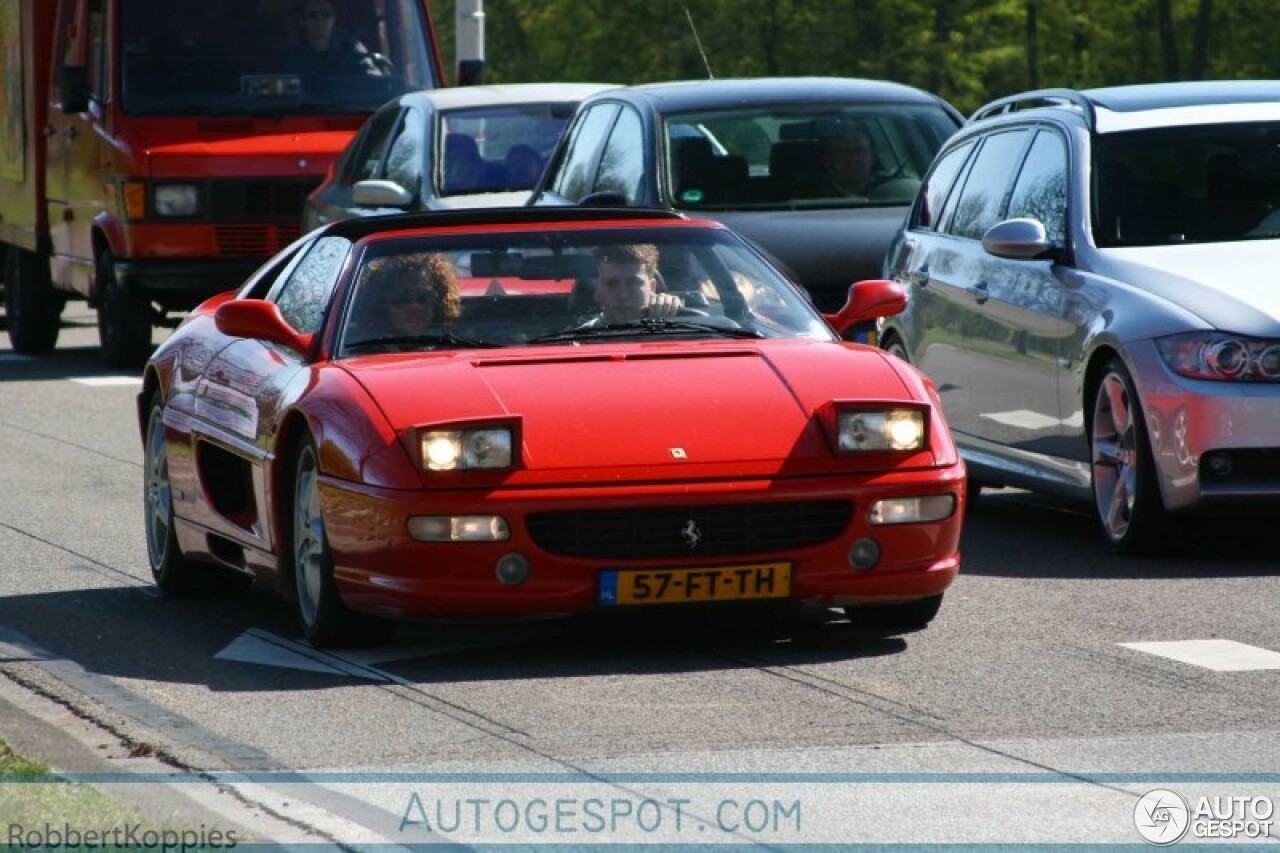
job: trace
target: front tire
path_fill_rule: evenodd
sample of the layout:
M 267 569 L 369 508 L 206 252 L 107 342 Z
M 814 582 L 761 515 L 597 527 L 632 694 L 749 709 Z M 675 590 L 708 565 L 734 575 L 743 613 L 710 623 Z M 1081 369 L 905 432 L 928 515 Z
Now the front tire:
M 100 343 L 104 360 L 107 366 L 115 368 L 131 368 L 143 366 L 152 351 L 151 307 L 146 301 L 125 290 L 116 278 L 113 255 L 105 251 L 97 260 L 97 283 L 99 295 L 98 320 Z
M 155 584 L 162 592 L 172 595 L 187 595 L 198 588 L 197 568 L 184 558 L 176 538 L 171 486 L 168 473 L 166 440 L 163 422 L 164 402 L 161 392 L 157 390 L 151 397 L 145 439 L 144 481 L 145 527 L 149 562 Z
M 855 629 L 871 632 L 887 636 L 915 632 L 925 629 L 938 613 L 943 600 L 943 594 L 908 602 L 888 604 L 851 606 L 845 607 L 846 614 Z
M 24 354 L 42 354 L 54 350 L 60 329 L 60 316 L 66 300 L 53 289 L 47 258 L 11 246 L 6 253 L 4 273 L 5 291 L 6 323 L 11 344 L 16 352 Z
M 1109 544 L 1115 553 L 1134 554 L 1156 550 L 1167 538 L 1169 530 L 1140 399 L 1128 370 L 1119 359 L 1113 359 L 1106 365 L 1094 395 L 1089 437 L 1093 487 L 1096 513 Z
M 353 639 L 356 632 L 356 620 L 343 604 L 337 592 L 333 572 L 333 564 L 320 503 L 318 452 L 314 440 L 308 434 L 299 444 L 293 456 L 290 518 L 290 542 L 296 597 L 296 609 L 304 638 L 318 648 L 340 645 Z

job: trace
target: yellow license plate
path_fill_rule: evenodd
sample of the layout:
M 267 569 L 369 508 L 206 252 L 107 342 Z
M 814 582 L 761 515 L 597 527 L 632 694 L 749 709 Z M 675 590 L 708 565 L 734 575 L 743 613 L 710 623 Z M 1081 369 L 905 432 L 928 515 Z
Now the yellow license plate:
M 598 603 L 603 606 L 665 604 L 781 598 L 789 596 L 791 584 L 791 564 L 786 562 L 734 566 L 646 570 L 636 571 L 607 570 L 601 573 Z

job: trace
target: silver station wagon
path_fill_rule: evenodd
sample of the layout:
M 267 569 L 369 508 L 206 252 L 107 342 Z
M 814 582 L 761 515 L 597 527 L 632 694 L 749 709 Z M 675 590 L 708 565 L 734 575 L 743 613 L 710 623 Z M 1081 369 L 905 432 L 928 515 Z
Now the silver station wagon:
M 1254 511 L 1274 506 L 1280 495 L 1280 82 L 1214 82 L 1028 92 L 985 105 L 940 151 L 886 260 L 886 275 L 911 288 L 907 312 L 882 322 L 881 344 L 934 378 L 973 484 L 1015 486 L 1092 500 L 1111 547 L 1120 552 L 1159 550 L 1177 513 L 1203 510 Z

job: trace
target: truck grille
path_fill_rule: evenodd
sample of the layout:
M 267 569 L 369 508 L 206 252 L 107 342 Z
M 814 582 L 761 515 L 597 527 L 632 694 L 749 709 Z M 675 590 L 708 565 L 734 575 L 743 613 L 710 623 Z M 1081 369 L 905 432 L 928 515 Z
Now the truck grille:
M 537 546 L 560 556 L 599 559 L 643 559 L 699 558 L 795 550 L 824 543 L 841 534 L 849 524 L 853 509 L 851 502 L 837 500 L 783 503 L 665 507 L 630 510 L 595 510 L 531 513 L 525 521 Z M 683 533 L 692 520 L 699 535 L 695 546 Z
M 270 224 L 218 225 L 214 227 L 219 254 L 230 256 L 267 256 L 275 254 L 300 236 L 301 228 L 300 223 Z
M 242 181 L 216 180 L 206 182 L 206 220 L 214 224 L 218 253 L 238 257 L 252 256 L 265 257 L 276 253 L 300 236 L 304 204 L 307 196 L 319 183 L 315 178 Z

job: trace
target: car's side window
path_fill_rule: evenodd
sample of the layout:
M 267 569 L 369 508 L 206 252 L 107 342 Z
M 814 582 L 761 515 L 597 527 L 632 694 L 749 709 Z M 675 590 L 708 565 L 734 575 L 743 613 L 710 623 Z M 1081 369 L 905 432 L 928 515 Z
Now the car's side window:
M 942 226 L 949 234 L 979 240 L 988 228 L 997 223 L 1005 201 L 1012 170 L 1010 165 L 1018 163 L 1030 135 L 1030 129 L 1024 129 L 995 133 L 987 137 L 977 154 L 949 221 Z
M 416 110 L 407 110 L 390 144 L 386 158 L 385 177 L 401 186 L 416 198 L 421 190 L 425 139 L 425 122 Z
M 602 155 L 597 178 L 593 187 L 592 192 L 613 191 L 621 193 L 630 202 L 637 201 L 644 172 L 644 151 L 643 124 L 637 113 L 631 109 L 623 109 L 614 126 Z
M 382 111 L 369 120 L 361 139 L 353 149 L 350 159 L 346 166 L 347 183 L 352 184 L 377 177 L 379 169 L 387 144 L 401 111 L 397 108 Z
M 560 172 L 552 189 L 557 194 L 572 201 L 577 201 L 589 193 L 594 176 L 594 169 L 598 153 L 619 109 L 618 104 L 604 104 L 590 108 L 582 118 L 562 164 Z
M 297 331 L 304 334 L 315 332 L 320 328 L 330 297 L 351 247 L 351 241 L 341 237 L 324 237 L 317 241 L 291 272 L 274 297 L 286 322 Z
M 1049 241 L 1056 246 L 1064 246 L 1066 241 L 1066 221 L 1068 158 L 1065 143 L 1058 133 L 1043 129 L 1037 135 L 1030 148 L 1014 187 L 1007 214 L 1008 218 L 1029 217 L 1039 220 L 1045 227 Z
M 974 143 L 970 141 L 944 154 L 938 161 L 927 178 L 919 196 L 919 201 L 912 215 L 911 228 L 918 230 L 932 230 L 936 228 L 946 200 L 967 157 L 974 147 Z

